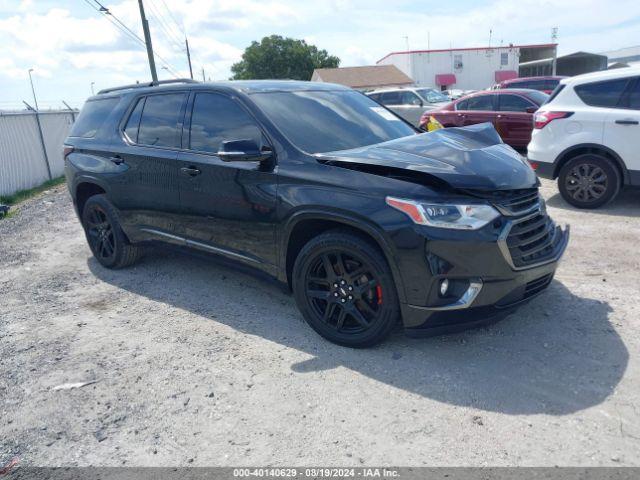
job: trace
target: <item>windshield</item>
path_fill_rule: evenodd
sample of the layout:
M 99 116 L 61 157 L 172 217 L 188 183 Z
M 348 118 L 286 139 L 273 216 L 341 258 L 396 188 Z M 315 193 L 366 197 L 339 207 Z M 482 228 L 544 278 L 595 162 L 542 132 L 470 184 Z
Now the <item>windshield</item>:
M 527 96 L 532 100 L 539 105 L 543 105 L 544 104 L 548 101 L 549 97 L 549 95 L 539 91 L 531 91 L 533 92 L 528 92 Z
M 338 90 L 334 91 L 304 91 L 257 93 L 252 94 L 252 98 L 258 106 L 291 142 L 306 153 L 318 153 L 356 148 L 383 142 L 415 134 L 415 130 L 390 112 L 366 96 L 358 92 L 349 90 Z
M 451 100 L 446 96 L 434 89 L 417 89 L 416 92 L 425 100 L 429 103 L 448 102 Z

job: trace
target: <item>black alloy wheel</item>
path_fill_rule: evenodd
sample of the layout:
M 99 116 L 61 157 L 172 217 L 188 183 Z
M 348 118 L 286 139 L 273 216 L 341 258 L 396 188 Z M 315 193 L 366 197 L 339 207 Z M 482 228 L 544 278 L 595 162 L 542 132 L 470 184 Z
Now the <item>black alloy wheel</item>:
M 372 267 L 366 261 L 354 254 L 337 250 L 319 255 L 306 271 L 306 294 L 316 314 L 328 325 L 340 332 L 362 333 L 366 330 L 380 318 L 383 302 L 382 289 Z
M 398 322 L 398 301 L 391 273 L 385 259 L 376 246 L 353 234 L 337 231 L 321 235 L 309 242 L 301 251 L 294 267 L 294 293 L 299 307 L 308 323 L 320 334 L 334 343 L 354 347 L 370 346 L 383 340 Z
M 112 260 L 116 249 L 114 231 L 105 211 L 99 205 L 94 204 L 89 206 L 87 210 L 86 223 L 87 235 L 91 250 L 96 257 L 102 262 L 108 262 Z
M 126 267 L 136 262 L 141 254 L 141 248 L 130 243 L 123 231 L 119 223 L 117 211 L 104 194 L 91 196 L 84 205 L 82 215 L 82 223 L 90 249 L 98 262 L 105 267 L 114 269 Z
M 594 154 L 585 154 L 572 159 L 563 166 L 558 177 L 558 186 L 562 196 L 568 203 L 579 208 L 593 209 L 601 206 L 614 199 L 620 189 L 620 175 L 617 168 L 605 157 Z

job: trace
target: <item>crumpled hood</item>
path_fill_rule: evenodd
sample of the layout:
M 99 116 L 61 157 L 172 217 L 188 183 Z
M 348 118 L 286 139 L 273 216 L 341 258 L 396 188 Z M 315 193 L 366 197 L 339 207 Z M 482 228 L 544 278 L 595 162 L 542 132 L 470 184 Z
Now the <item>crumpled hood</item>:
M 384 166 L 422 172 L 446 182 L 454 188 L 489 190 L 519 189 L 536 187 L 539 183 L 536 175 L 523 157 L 502 141 L 492 124 L 484 123 L 466 127 L 441 129 L 435 131 L 354 149 L 330 152 L 316 155 L 319 161 L 328 162 L 335 165 L 342 163 Z

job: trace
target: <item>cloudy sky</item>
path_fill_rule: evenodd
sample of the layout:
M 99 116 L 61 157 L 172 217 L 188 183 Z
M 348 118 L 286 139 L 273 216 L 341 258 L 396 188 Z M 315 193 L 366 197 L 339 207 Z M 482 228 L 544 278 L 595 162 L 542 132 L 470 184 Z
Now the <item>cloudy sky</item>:
M 188 77 L 186 57 L 182 47 L 184 32 L 188 34 L 194 68 L 200 77 L 202 67 L 213 80 L 229 78 L 231 65 L 240 58 L 243 50 L 252 40 L 275 34 L 304 39 L 340 57 L 344 66 L 371 64 L 391 51 L 406 50 L 407 39 L 411 49 L 427 48 L 428 31 L 431 48 L 485 46 L 489 39 L 489 29 L 493 30 L 493 44 L 549 43 L 552 27 L 559 27 L 560 54 L 582 50 L 596 52 L 640 44 L 640 3 L 636 0 L 561 0 L 452 0 L 445 2 L 377 0 L 144 0 L 150 25 L 154 47 L 161 58 L 157 58 L 159 76 L 171 79 L 172 73 Z M 110 17 L 98 12 L 96 0 L 0 0 L 0 109 L 21 106 L 21 99 L 32 100 L 27 71 L 31 67 L 41 107 L 60 107 L 62 99 L 77 107 L 91 94 L 91 82 L 95 82 L 95 89 L 149 79 L 145 48 L 109 22 L 116 18 L 141 37 L 137 0 L 99 0 L 114 15 Z

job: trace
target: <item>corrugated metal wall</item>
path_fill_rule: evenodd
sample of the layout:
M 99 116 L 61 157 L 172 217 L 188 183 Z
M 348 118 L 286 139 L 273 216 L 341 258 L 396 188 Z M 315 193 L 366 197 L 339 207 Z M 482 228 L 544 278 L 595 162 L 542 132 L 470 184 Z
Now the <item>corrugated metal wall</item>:
M 35 187 L 49 179 L 44 152 L 37 125 L 35 112 L 20 112 L 18 113 L 0 113 L 0 195 L 9 195 L 19 190 Z M 73 122 L 75 112 L 62 111 L 60 112 L 40 112 L 39 117 L 42 128 L 45 146 L 48 157 L 53 178 L 62 175 L 64 170 L 63 157 L 63 143 Z

